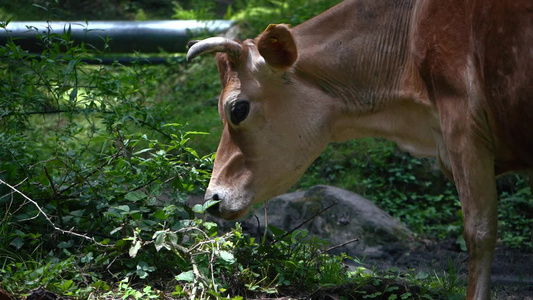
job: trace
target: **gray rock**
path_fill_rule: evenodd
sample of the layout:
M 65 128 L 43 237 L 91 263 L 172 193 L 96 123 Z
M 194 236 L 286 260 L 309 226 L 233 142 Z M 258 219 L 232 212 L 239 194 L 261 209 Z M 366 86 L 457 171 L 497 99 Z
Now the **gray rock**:
M 414 241 L 413 233 L 400 222 L 379 208 L 372 202 L 354 193 L 335 187 L 320 185 L 313 187 L 307 191 L 301 191 L 282 195 L 269 200 L 267 204 L 268 212 L 268 224 L 284 230 L 289 231 L 299 226 L 307 220 L 312 219 L 298 229 L 306 229 L 310 235 L 330 243 L 326 248 L 333 247 L 354 239 L 359 240 L 329 251 L 334 254 L 345 253 L 350 256 L 365 260 L 366 262 L 385 261 L 389 264 L 393 264 L 402 254 L 407 253 Z M 255 217 L 239 221 L 245 231 L 257 238 L 261 237 L 265 223 L 264 209 L 261 205 L 254 212 Z M 234 227 L 235 222 L 218 222 L 221 229 L 229 229 Z M 313 218 L 317 214 L 332 204 L 333 206 Z
M 287 231 L 298 226 L 305 221 L 312 218 L 310 222 L 301 227 L 309 231 L 310 235 L 327 241 L 333 246 L 338 245 L 357 238 L 357 241 L 335 249 L 333 253 L 343 252 L 351 256 L 382 259 L 392 254 L 402 252 L 410 246 L 414 239 L 413 233 L 400 222 L 379 208 L 372 202 L 354 193 L 335 187 L 319 185 L 313 187 L 307 191 L 296 192 L 279 196 L 268 201 L 268 223 Z M 264 214 L 261 209 L 256 214 L 261 224 L 265 225 Z M 331 207 L 313 218 L 317 213 L 331 205 Z

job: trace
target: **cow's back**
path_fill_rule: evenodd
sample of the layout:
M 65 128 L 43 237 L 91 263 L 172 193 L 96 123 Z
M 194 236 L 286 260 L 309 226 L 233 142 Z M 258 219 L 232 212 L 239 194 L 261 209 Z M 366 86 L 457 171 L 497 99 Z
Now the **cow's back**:
M 479 1 L 451 0 L 453 1 L 422 1 L 416 13 L 412 52 L 420 73 L 428 88 L 429 95 L 432 101 L 449 101 L 455 97 L 467 102 L 439 106 L 458 111 L 451 113 L 461 113 L 467 107 L 478 124 L 480 135 L 494 151 L 496 172 L 500 173 L 512 170 L 533 169 L 533 73 L 533 2 L 529 0 Z

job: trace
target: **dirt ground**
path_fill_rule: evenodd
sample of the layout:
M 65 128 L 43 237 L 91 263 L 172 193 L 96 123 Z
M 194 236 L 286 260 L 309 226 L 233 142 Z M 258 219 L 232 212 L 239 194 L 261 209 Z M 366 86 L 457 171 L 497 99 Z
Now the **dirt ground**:
M 451 266 L 463 282 L 466 280 L 468 256 L 466 252 L 462 251 L 454 240 L 446 240 L 442 241 L 426 241 L 416 246 L 410 251 L 399 253 L 391 253 L 391 257 L 383 260 L 375 259 L 366 262 L 372 264 L 381 269 L 385 269 L 393 267 L 397 267 L 402 270 L 408 270 L 413 269 L 417 272 L 448 272 Z M 533 253 L 510 248 L 500 243 L 497 246 L 493 262 L 492 275 L 492 283 L 493 299 L 503 299 L 522 300 L 533 299 Z
M 412 272 L 437 272 L 439 275 L 450 272 L 450 266 L 462 285 L 466 285 L 468 254 L 460 248 L 455 239 L 448 239 L 439 241 L 431 240 L 415 241 L 409 250 L 401 249 L 394 245 L 383 245 L 385 255 L 371 258 L 367 257 L 363 259 L 364 266 L 368 269 L 376 268 L 382 270 L 388 270 L 395 267 L 403 271 Z M 533 300 L 533 252 L 528 252 L 524 250 L 512 249 L 499 242 L 497 245 L 492 268 L 492 299 L 497 300 Z M 290 298 L 278 298 L 281 299 L 338 299 L 343 295 L 341 289 L 323 296 L 298 296 Z M 243 224 L 243 229 L 252 235 L 258 232 L 263 232 L 264 229 L 258 230 L 254 224 Z

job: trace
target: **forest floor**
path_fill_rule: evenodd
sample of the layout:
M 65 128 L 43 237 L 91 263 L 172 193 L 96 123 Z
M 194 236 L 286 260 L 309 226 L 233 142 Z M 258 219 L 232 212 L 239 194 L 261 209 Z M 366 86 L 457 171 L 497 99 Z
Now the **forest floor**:
M 388 250 L 387 245 L 382 245 L 386 254 L 379 257 L 363 258 L 363 266 L 368 269 L 386 272 L 397 267 L 399 275 L 411 272 L 417 274 L 436 274 L 440 276 L 453 274 L 457 280 L 455 284 L 465 285 L 467 274 L 468 254 L 460 248 L 459 244 L 453 238 L 443 240 L 418 240 L 414 242 L 409 250 L 402 250 L 392 247 Z M 533 300 L 533 252 L 511 248 L 499 242 L 496 247 L 492 270 L 492 299 L 499 300 Z M 347 291 L 354 290 L 353 286 L 348 285 L 324 289 L 313 295 L 303 295 L 297 291 L 283 293 L 284 297 L 272 298 L 277 300 L 300 299 L 327 300 L 346 299 Z M 70 300 L 74 298 L 63 297 L 44 290 L 40 289 L 35 291 L 28 291 L 27 300 Z M 402 275 L 395 279 L 387 281 L 384 284 L 396 284 L 402 286 Z M 372 292 L 371 284 L 367 287 L 361 288 L 368 292 Z M 164 299 L 178 299 L 164 295 Z M 256 228 L 250 232 L 250 234 L 259 232 Z M 386 295 L 375 299 L 387 299 Z M 10 299 L 3 298 L 0 292 L 0 300 Z M 117 299 L 124 299 L 117 294 Z M 112 298 L 104 297 L 108 300 L 115 300 Z M 416 300 L 416 290 L 413 296 Z
M 466 252 L 462 251 L 453 239 L 438 241 L 426 241 L 415 246 L 409 252 L 391 252 L 387 258 L 379 259 L 369 259 L 364 261 L 366 267 L 370 269 L 375 268 L 379 270 L 389 270 L 395 267 L 404 272 L 434 272 L 441 275 L 445 273 L 453 272 L 458 280 L 458 284 L 463 284 L 466 279 L 468 256 Z M 492 298 L 498 300 L 533 300 L 533 253 L 510 248 L 498 243 L 493 263 L 492 278 Z M 344 292 L 354 288 L 349 286 L 329 288 L 313 295 L 302 295 L 295 291 L 294 295 L 286 295 L 280 298 L 272 298 L 277 300 L 300 299 L 334 300 L 342 298 Z M 29 293 L 28 300 L 69 300 L 73 298 L 59 296 L 44 290 L 40 289 Z M 165 297 L 165 299 L 177 299 L 172 297 Z M 10 298 L 3 298 L 0 293 L 1 300 Z M 123 299 L 121 296 L 115 299 Z M 107 297 L 104 299 L 113 299 Z
M 410 251 L 402 253 L 391 253 L 392 258 L 380 260 L 376 259 L 366 262 L 384 270 L 395 267 L 401 270 L 414 270 L 414 272 L 436 272 L 440 274 L 454 272 L 457 277 L 462 281 L 466 281 L 467 273 L 468 256 L 467 252 L 461 250 L 457 243 L 452 239 L 438 241 L 426 241 L 417 245 Z M 533 253 L 507 247 L 501 243 L 498 243 L 493 261 L 492 272 L 492 287 L 493 299 L 503 300 L 501 299 L 524 300 L 533 299 Z

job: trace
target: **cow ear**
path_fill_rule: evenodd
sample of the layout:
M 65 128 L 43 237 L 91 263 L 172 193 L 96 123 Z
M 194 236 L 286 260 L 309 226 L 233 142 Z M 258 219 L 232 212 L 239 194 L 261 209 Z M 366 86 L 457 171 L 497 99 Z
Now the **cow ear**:
M 283 70 L 292 66 L 297 58 L 297 48 L 290 29 L 288 25 L 284 24 L 270 24 L 265 30 L 256 40 L 258 50 L 261 55 L 270 66 L 274 68 Z

